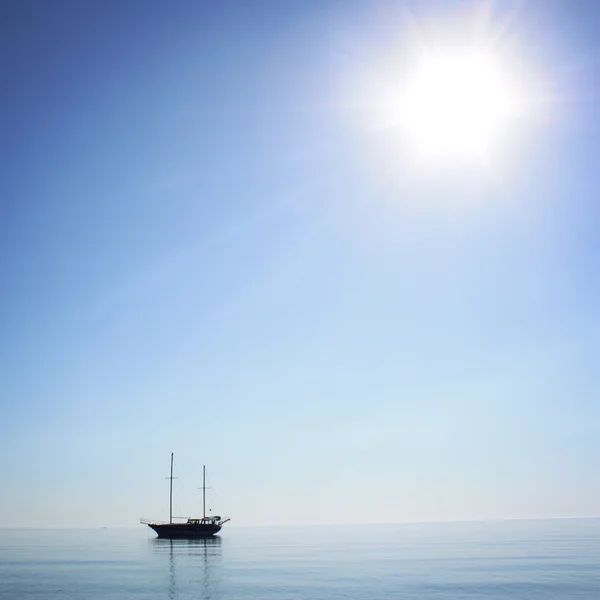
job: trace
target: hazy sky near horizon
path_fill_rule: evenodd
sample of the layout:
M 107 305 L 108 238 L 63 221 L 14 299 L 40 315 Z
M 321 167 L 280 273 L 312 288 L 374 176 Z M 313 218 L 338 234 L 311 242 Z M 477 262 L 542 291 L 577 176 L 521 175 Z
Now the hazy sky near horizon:
M 0 278 L 0 526 L 135 525 L 139 517 L 167 518 L 169 453 L 174 452 L 177 468 L 175 511 L 199 513 L 202 463 L 209 469 L 209 506 L 232 517 L 232 524 L 343 523 L 600 515 L 600 472 L 599 123 L 600 6 L 591 1 L 429 2 L 288 1 L 284 2 L 69 2 L 2 1 L 0 5 Z M 531 110 L 507 131 L 504 149 L 489 165 L 413 165 L 391 128 L 381 126 L 371 90 L 410 54 L 411 31 L 470 26 L 486 7 L 488 24 L 532 90 Z

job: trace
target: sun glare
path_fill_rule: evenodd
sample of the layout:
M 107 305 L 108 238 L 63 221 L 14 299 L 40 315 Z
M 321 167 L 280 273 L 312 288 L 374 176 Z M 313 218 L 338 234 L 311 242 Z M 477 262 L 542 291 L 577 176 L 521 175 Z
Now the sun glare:
M 486 159 L 505 133 L 510 120 L 517 115 L 521 101 L 518 88 L 493 57 L 475 49 L 460 50 L 441 48 L 422 56 L 408 76 L 399 102 L 400 122 L 411 147 L 422 157 L 452 159 Z
M 533 69 L 521 38 L 526 29 L 519 30 L 519 11 L 489 0 L 460 3 L 460 7 L 393 13 L 398 25 L 392 25 L 373 55 L 368 54 L 362 64 L 352 63 L 356 70 L 350 73 L 343 88 L 344 102 L 353 107 L 352 118 L 362 126 L 368 137 L 373 166 L 388 180 L 402 181 L 403 185 L 413 181 L 438 182 L 437 176 L 478 180 L 480 175 L 492 181 L 507 180 L 520 164 L 521 152 L 527 147 L 533 127 L 547 117 L 544 113 L 549 96 L 542 79 Z

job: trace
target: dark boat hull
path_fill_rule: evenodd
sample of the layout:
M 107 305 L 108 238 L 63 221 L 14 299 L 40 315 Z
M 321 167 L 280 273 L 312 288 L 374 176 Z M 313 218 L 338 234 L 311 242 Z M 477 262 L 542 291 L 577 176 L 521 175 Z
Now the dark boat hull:
M 209 523 L 199 524 L 176 523 L 170 524 L 166 524 L 148 523 L 148 526 L 156 532 L 159 538 L 168 538 L 172 539 L 177 538 L 200 538 L 213 536 L 221 530 L 221 525 Z

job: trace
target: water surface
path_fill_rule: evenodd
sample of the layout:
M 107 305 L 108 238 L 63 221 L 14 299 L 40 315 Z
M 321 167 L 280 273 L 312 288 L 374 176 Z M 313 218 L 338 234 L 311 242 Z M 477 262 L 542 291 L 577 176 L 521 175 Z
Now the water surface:
M 286 600 L 306 598 L 316 600 L 394 598 L 408 600 L 428 598 L 436 600 L 481 599 L 547 600 L 598 599 L 600 595 L 600 519 L 487 522 L 358 526 L 237 528 L 226 526 L 219 537 L 203 540 L 158 540 L 148 529 L 46 530 L 0 529 L 0 598 L 59 599 L 69 598 L 88 599 L 145 598 L 228 600 L 250 598 Z

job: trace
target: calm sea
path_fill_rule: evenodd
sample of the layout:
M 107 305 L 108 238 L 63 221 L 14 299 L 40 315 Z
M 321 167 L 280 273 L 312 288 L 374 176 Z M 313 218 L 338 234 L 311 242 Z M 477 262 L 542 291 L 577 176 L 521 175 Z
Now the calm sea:
M 312 599 L 316 600 L 389 598 L 453 600 L 464 599 L 563 600 L 600 599 L 600 519 L 529 521 L 327 527 L 247 528 L 225 527 L 220 537 L 207 540 L 181 541 L 157 540 L 145 528 L 81 530 L 0 530 L 0 599 L 127 599 L 131 598 L 217 600 L 259 598 L 263 600 Z

